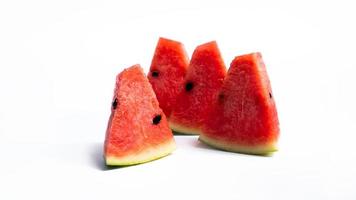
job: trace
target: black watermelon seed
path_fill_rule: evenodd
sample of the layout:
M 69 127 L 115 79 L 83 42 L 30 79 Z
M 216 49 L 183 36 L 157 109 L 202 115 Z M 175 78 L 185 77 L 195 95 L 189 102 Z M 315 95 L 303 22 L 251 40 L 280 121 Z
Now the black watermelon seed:
M 159 122 L 160 122 L 162 117 L 160 116 L 162 115 L 157 115 L 153 118 L 152 123 L 155 125 L 159 124 Z
M 269 93 L 269 97 L 272 98 L 272 95 L 270 91 Z
M 115 109 L 116 109 L 118 102 L 117 98 L 116 97 L 113 103 L 112 101 L 112 108 Z
M 185 90 L 187 91 L 191 91 L 192 90 L 194 85 L 193 84 L 192 82 L 187 82 L 185 86 Z
M 152 77 L 158 77 L 159 76 L 159 72 L 157 71 L 152 71 L 151 75 L 152 73 Z
M 225 99 L 225 95 L 222 93 L 221 92 L 218 96 L 218 101 L 219 103 L 223 103 L 224 99 Z

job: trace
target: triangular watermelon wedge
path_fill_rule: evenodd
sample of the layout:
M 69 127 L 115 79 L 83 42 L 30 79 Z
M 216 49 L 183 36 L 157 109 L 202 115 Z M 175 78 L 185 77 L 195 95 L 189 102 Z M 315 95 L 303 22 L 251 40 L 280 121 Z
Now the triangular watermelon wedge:
M 170 154 L 175 148 L 175 142 L 164 113 L 160 108 L 154 92 L 140 65 L 136 65 L 124 70 L 116 77 L 116 85 L 112 102 L 111 115 L 108 124 L 104 148 L 104 155 L 107 165 L 132 165 L 147 162 Z
M 218 47 L 216 42 L 214 41 L 198 46 L 193 53 L 185 80 L 180 93 L 177 98 L 176 104 L 169 118 L 169 122 L 170 126 L 174 131 L 186 134 L 199 134 L 202 126 L 211 106 L 212 102 L 223 83 L 224 78 L 226 74 L 226 69 Z
M 183 83 L 189 63 L 189 59 L 183 44 L 177 41 L 172 40 L 164 38 L 159 38 L 151 64 L 149 73 L 148 78 L 155 92 L 160 105 L 160 106 L 168 118 L 169 118 L 172 109 L 175 105 L 176 98 L 181 89 L 181 86 Z
M 279 125 L 275 102 L 273 97 L 270 83 L 263 60 L 260 53 L 254 53 L 236 57 L 232 62 L 222 88 L 218 96 L 214 102 L 212 111 L 209 115 L 199 139 L 204 142 L 214 147 L 228 151 L 238 152 L 252 154 L 267 154 L 276 150 L 276 145 L 279 134 Z

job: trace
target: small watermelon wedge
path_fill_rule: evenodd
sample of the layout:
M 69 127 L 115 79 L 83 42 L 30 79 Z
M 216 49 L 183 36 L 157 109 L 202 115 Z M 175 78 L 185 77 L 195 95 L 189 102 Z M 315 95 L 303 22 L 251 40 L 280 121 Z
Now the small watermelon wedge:
M 175 131 L 185 134 L 198 134 L 201 132 L 201 128 L 212 104 L 213 100 L 217 94 L 223 83 L 224 78 L 226 74 L 226 69 L 218 47 L 216 41 L 211 41 L 213 42 L 206 43 L 199 46 L 194 50 L 181 92 L 177 97 L 176 104 L 169 118 L 170 127 Z
M 112 102 L 111 115 L 109 119 L 104 147 L 104 156 L 107 165 L 113 166 L 130 165 L 142 163 L 157 159 L 171 153 L 175 148 L 175 142 L 164 113 L 160 108 L 154 92 L 140 65 L 134 65 L 120 73 L 116 79 L 116 85 Z
M 199 139 L 201 141 L 207 144 L 223 150 L 251 154 L 268 154 L 276 150 L 276 145 L 279 135 L 279 124 L 275 102 L 273 97 L 270 83 L 262 57 L 260 53 L 254 53 L 236 57 L 232 62 L 222 88 L 217 98 L 215 99 L 212 111 L 209 115 Z
M 183 44 L 177 41 L 172 40 L 164 38 L 159 38 L 151 64 L 149 73 L 148 78 L 154 90 L 160 105 L 166 116 L 169 118 L 172 109 L 175 105 L 176 98 L 180 90 L 184 80 L 189 63 L 189 59 Z

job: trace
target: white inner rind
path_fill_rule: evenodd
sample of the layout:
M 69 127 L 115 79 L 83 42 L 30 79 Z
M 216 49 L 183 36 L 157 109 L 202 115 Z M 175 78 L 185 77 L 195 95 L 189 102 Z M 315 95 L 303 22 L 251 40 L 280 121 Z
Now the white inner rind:
M 186 127 L 173 123 L 169 121 L 169 126 L 173 131 L 184 134 L 191 135 L 200 135 L 201 131 L 198 129 L 190 128 Z
M 159 145 L 158 146 L 146 149 L 136 154 L 125 156 L 124 157 L 106 156 L 106 164 L 112 166 L 121 166 L 138 164 L 147 162 L 158 159 L 162 157 L 166 156 L 172 152 L 176 149 L 176 145 L 174 140 L 173 139 L 163 144 Z
M 230 143 L 224 141 L 213 139 L 208 137 L 203 134 L 199 135 L 199 140 L 215 148 L 227 151 L 234 152 L 249 154 L 264 155 L 271 153 L 278 150 L 275 143 L 273 142 L 263 145 L 256 145 L 252 146 L 242 145 Z

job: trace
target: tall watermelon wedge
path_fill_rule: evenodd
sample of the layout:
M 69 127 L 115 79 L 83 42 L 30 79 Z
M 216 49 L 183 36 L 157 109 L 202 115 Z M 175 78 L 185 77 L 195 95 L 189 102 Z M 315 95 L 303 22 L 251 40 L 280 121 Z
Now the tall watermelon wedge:
M 169 118 L 172 109 L 175 105 L 176 98 L 181 89 L 181 86 L 183 83 L 189 63 L 189 59 L 183 44 L 177 41 L 172 40 L 164 38 L 159 38 L 151 64 L 149 73 L 148 74 L 148 78 L 151 84 L 159 102 L 160 106 L 168 118 Z
M 218 47 L 216 42 L 214 41 L 200 45 L 194 50 L 186 76 L 180 93 L 177 97 L 176 104 L 172 111 L 169 121 L 170 126 L 174 131 L 186 134 L 198 134 L 201 132 L 201 128 L 208 113 L 211 108 L 212 103 L 223 83 L 224 78 L 226 74 L 226 69 Z
M 160 108 L 154 92 L 140 65 L 136 65 L 124 70 L 116 77 L 116 84 L 111 109 L 111 115 L 109 119 L 104 147 L 104 156 L 107 165 L 129 165 L 147 162 L 170 154 L 175 148 L 175 143 L 165 115 Z
M 209 115 L 199 139 L 204 143 L 223 150 L 251 154 L 267 154 L 276 150 L 276 145 L 279 135 L 279 123 L 274 99 L 270 83 L 262 57 L 260 53 L 254 53 L 236 57 L 232 62 L 222 88 L 214 102 L 212 111 Z

